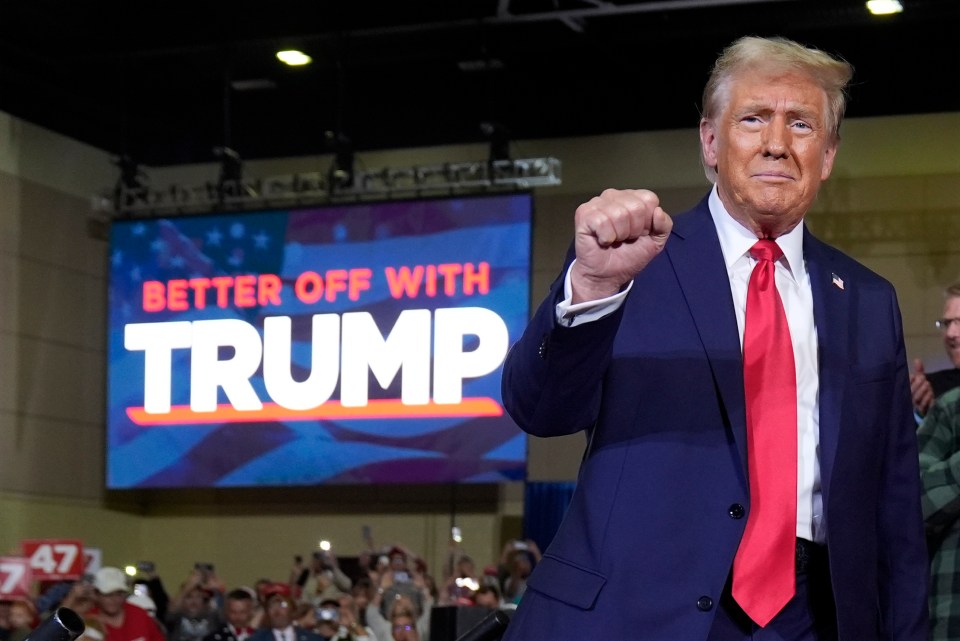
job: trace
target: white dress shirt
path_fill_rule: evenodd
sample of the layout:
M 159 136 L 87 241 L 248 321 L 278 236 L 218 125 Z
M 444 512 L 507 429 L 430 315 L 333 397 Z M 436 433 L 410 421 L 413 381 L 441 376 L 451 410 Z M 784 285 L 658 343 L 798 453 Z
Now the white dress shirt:
M 275 628 L 273 629 L 275 641 L 296 641 L 296 634 L 293 625 L 289 625 L 282 629 Z
M 823 543 L 826 537 L 825 526 L 822 517 L 822 497 L 820 489 L 819 446 L 819 389 L 817 336 L 814 322 L 812 292 L 808 271 L 803 256 L 803 223 L 775 240 L 785 255 L 776 262 L 775 275 L 777 286 L 786 314 L 794 350 L 798 395 L 797 537 Z M 749 255 L 749 249 L 758 240 L 755 234 L 732 218 L 723 205 L 714 186 L 707 201 L 718 235 L 731 288 L 742 350 L 747 288 L 751 272 L 757 261 Z M 622 292 L 609 298 L 572 305 L 572 290 L 568 268 L 565 281 L 565 299 L 556 306 L 557 323 L 567 326 L 574 326 L 600 318 L 617 310 L 633 285 L 632 281 Z

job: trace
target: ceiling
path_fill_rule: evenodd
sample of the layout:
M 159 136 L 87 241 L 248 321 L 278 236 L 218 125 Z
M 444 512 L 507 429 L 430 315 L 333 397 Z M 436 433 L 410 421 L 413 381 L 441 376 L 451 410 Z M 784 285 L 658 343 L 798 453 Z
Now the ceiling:
M 960 110 L 959 2 L 955 0 L 903 0 L 904 13 L 879 19 L 868 14 L 860 0 L 498 0 L 234 2 L 7 0 L 0 19 L 0 110 L 149 166 L 213 161 L 213 147 L 228 146 L 246 160 L 330 152 L 330 131 L 350 140 L 355 151 L 480 142 L 487 139 L 480 123 L 496 123 L 513 141 L 695 126 L 703 83 L 718 50 L 741 34 L 784 35 L 846 57 L 856 68 L 848 117 Z M 294 46 L 312 55 L 315 63 L 305 68 L 285 68 L 273 56 L 279 46 Z

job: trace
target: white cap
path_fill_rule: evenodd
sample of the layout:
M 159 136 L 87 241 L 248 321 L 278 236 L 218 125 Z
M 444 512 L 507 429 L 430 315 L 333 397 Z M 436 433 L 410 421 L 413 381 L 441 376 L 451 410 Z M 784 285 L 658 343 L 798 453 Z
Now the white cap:
M 118 591 L 129 592 L 126 575 L 121 569 L 114 567 L 102 567 L 95 573 L 94 585 L 95 589 L 102 594 L 109 594 Z

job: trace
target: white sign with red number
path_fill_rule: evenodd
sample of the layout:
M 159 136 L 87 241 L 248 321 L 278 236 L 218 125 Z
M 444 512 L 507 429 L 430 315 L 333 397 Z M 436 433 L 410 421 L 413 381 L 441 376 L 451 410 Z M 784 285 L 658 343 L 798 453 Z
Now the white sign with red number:
M 42 581 L 50 580 L 79 579 L 83 576 L 85 561 L 82 542 L 78 540 L 50 539 L 22 540 L 23 555 L 29 559 L 34 579 Z
M 18 557 L 0 557 L 0 600 L 14 600 L 20 598 L 29 598 L 33 577 L 29 559 Z
M 94 575 L 102 566 L 102 550 L 99 548 L 84 547 L 83 550 L 85 562 L 85 568 L 84 573 L 87 575 Z

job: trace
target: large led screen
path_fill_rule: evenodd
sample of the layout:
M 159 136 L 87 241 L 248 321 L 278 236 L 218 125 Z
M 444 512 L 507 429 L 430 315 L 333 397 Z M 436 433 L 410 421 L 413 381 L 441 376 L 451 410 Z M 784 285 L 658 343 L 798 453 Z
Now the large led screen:
M 507 347 L 518 338 L 528 318 L 532 195 L 510 194 L 339 205 L 300 209 L 115 221 L 111 231 L 109 297 L 106 486 L 111 489 L 197 487 L 299 486 L 321 484 L 498 482 L 525 478 L 526 440 L 502 409 L 498 384 Z

